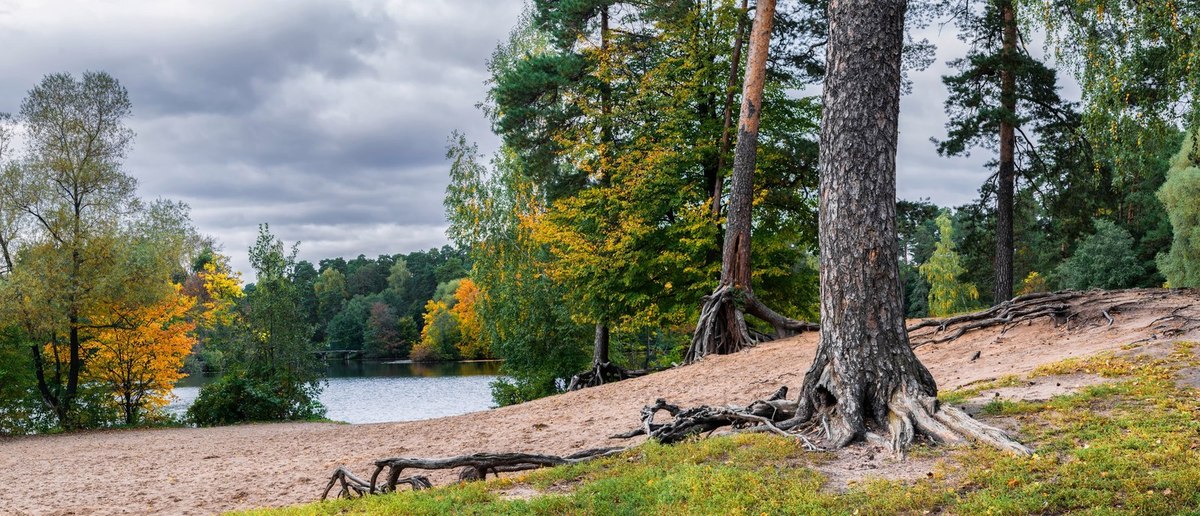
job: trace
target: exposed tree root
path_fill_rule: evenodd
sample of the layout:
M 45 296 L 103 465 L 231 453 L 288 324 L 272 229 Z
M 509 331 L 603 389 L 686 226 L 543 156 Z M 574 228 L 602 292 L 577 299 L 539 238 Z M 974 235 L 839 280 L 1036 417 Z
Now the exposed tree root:
M 332 475 L 322 496 L 323 501 L 335 485 L 340 483 L 341 487 L 338 496 L 342 498 L 392 492 L 401 484 L 409 484 L 414 490 L 427 489 L 433 486 L 425 476 L 399 477 L 405 469 L 431 470 L 461 468 L 459 482 L 482 480 L 490 473 L 494 476 L 500 473 L 523 471 L 545 467 L 577 463 L 621 452 L 626 448 L 594 448 L 564 456 L 518 453 L 479 453 L 440 459 L 395 458 L 383 459 L 375 462 L 375 469 L 369 482 L 357 477 L 345 468 L 339 467 Z M 381 481 L 381 475 L 386 468 L 387 472 Z
M 982 311 L 940 319 L 929 319 L 908 327 L 910 343 L 913 347 L 950 341 L 972 331 L 1003 325 L 1002 334 L 1018 324 L 1045 317 L 1051 318 L 1055 325 L 1065 325 L 1068 330 L 1095 324 L 1113 325 L 1121 314 L 1133 313 L 1151 306 L 1161 309 L 1161 303 L 1148 303 L 1149 300 L 1160 300 L 1177 297 L 1181 303 L 1170 315 L 1160 318 L 1150 325 L 1157 331 L 1149 340 L 1162 336 L 1169 337 L 1200 328 L 1200 311 L 1193 309 L 1195 292 L 1177 289 L 1130 289 L 1110 291 L 1065 291 L 1050 293 L 1037 293 L 1020 296 Z
M 756 298 L 751 292 L 729 285 L 721 285 L 713 294 L 704 297 L 700 316 L 685 358 L 685 363 L 691 363 L 711 354 L 730 354 L 766 341 L 793 335 L 800 332 L 819 329 L 818 325 L 785 317 L 772 310 Z M 774 337 L 757 331 L 747 325 L 745 317 L 746 312 L 771 324 L 775 331 Z
M 325 500 L 333 486 L 340 482 L 340 488 L 337 498 L 343 498 L 361 497 L 373 492 L 373 487 L 371 483 L 361 479 L 354 475 L 347 469 L 340 467 L 333 473 L 320 499 Z M 395 485 L 408 484 L 414 490 L 430 489 L 432 485 L 427 477 L 417 475 L 398 479 Z
M 724 427 L 729 427 L 736 431 L 768 431 L 781 435 L 800 439 L 809 450 L 818 449 L 803 435 L 788 433 L 774 423 L 794 417 L 797 403 L 786 399 L 787 387 L 782 387 L 768 399 L 755 401 L 744 407 L 722 407 L 702 406 L 686 409 L 659 399 L 652 405 L 645 406 L 641 411 L 642 426 L 611 437 L 616 438 L 631 438 L 641 434 L 666 444 L 676 443 L 695 435 L 711 432 Z M 673 417 L 668 423 L 657 423 L 653 420 L 659 411 L 665 411 Z
M 572 391 L 636 377 L 644 376 L 654 371 L 649 369 L 635 370 L 626 369 L 610 362 L 596 363 L 591 369 L 574 375 L 569 383 L 567 390 Z
M 894 452 L 902 454 L 914 441 L 918 435 L 923 435 L 938 443 L 949 444 L 960 444 L 969 440 L 979 442 L 1018 455 L 1031 455 L 1033 450 L 1019 443 L 1001 430 L 978 421 L 959 409 L 946 405 L 940 404 L 936 398 L 923 395 L 912 396 L 902 391 L 897 391 L 889 404 L 888 429 L 891 436 L 888 447 Z

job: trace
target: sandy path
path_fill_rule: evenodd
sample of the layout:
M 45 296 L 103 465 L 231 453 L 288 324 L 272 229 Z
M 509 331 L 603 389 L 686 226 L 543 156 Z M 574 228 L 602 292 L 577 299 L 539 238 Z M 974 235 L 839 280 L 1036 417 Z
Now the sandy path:
M 360 425 L 318 424 L 270 424 L 215 428 L 94 432 L 0 440 L 0 513 L 31 514 L 206 514 L 228 510 L 294 504 L 316 500 L 331 470 L 342 465 L 369 475 L 372 460 L 390 456 L 438 457 L 480 451 L 518 451 L 563 454 L 590 447 L 626 444 L 605 437 L 637 425 L 640 407 L 661 396 L 681 405 L 743 403 L 771 393 L 780 385 L 797 388 L 815 350 L 816 334 L 808 334 L 729 356 L 712 357 L 699 364 L 515 406 L 440 419 L 415 422 Z M 1002 335 L 998 330 L 978 331 L 952 342 L 918 347 L 918 354 L 944 390 L 1009 374 L 1025 374 L 1040 365 L 1114 349 L 1162 330 L 1152 321 L 1178 307 L 1200 318 L 1200 292 L 1176 292 L 1154 301 L 1139 301 L 1115 314 L 1116 323 L 1071 330 L 1045 320 L 1012 328 Z M 1171 337 L 1180 340 L 1198 340 L 1200 331 Z M 982 354 L 976 361 L 968 360 L 975 350 Z M 430 475 L 436 483 L 445 476 Z

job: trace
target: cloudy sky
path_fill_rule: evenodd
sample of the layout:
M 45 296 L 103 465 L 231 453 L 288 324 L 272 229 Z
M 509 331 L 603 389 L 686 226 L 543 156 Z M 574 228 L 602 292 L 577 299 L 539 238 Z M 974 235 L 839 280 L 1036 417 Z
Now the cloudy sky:
M 497 144 L 476 104 L 485 95 L 486 58 L 515 23 L 524 0 L 0 0 L 0 112 L 16 112 L 25 93 L 47 73 L 104 70 L 128 88 L 135 112 L 130 124 L 138 134 L 125 169 L 139 180 L 142 197 L 180 199 L 192 206 L 192 217 L 201 232 L 217 237 L 240 271 L 249 269 L 245 251 L 261 222 L 269 222 L 274 233 L 287 242 L 301 241 L 301 258 L 390 254 L 444 245 L 442 197 L 446 182 L 445 140 L 452 129 L 462 130 L 488 150 Z M 937 66 L 913 76 L 915 93 L 903 99 L 898 187 L 901 198 L 928 197 L 940 204 L 959 204 L 971 199 L 984 177 L 983 156 L 954 160 L 937 157 L 928 137 L 942 134 L 943 62 L 964 50 L 948 30 L 945 36 L 929 31 L 941 48 Z

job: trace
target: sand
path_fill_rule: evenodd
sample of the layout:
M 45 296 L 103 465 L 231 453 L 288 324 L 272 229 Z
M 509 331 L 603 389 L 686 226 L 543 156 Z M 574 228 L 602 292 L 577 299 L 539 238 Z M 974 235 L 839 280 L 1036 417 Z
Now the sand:
M 344 465 L 361 475 L 369 474 L 373 460 L 392 456 L 437 457 L 484 451 L 513 451 L 564 454 L 585 448 L 631 444 L 606 437 L 638 425 L 639 409 L 660 396 L 678 404 L 742 404 L 775 391 L 781 385 L 797 388 L 814 354 L 817 335 L 805 334 L 733 355 L 710 357 L 702 362 L 638 378 L 504 408 L 418 422 L 353 425 L 325 423 L 260 424 L 215 428 L 105 431 L 8 439 L 0 442 L 0 514 L 210 514 L 229 510 L 297 504 L 317 500 L 331 471 Z M 932 372 L 941 389 L 951 389 L 1012 374 L 1023 375 L 1044 364 L 1121 348 L 1148 338 L 1147 344 L 1200 339 L 1195 329 L 1177 334 L 1156 318 L 1174 311 L 1200 318 L 1200 292 L 1175 290 L 1169 295 L 1142 300 L 1114 315 L 1115 322 L 1069 329 L 1044 319 L 1000 332 L 999 328 L 973 332 L 951 342 L 921 346 L 916 353 Z M 450 472 L 430 474 L 435 484 L 448 481 Z

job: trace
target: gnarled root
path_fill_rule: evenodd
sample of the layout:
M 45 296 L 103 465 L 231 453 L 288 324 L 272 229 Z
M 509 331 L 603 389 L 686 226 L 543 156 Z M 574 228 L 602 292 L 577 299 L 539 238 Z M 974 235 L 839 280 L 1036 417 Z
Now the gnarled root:
M 346 498 L 361 497 L 373 492 L 372 483 L 362 480 L 343 467 L 339 467 L 335 470 L 320 499 L 325 501 L 334 485 L 340 483 L 338 498 Z M 428 478 L 420 475 L 416 475 L 397 479 L 396 485 L 407 484 L 414 490 L 430 489 L 432 485 Z
M 572 391 L 636 377 L 643 376 L 654 371 L 649 369 L 630 370 L 609 362 L 601 362 L 593 365 L 592 369 L 574 375 L 569 382 L 567 390 Z
M 902 390 L 898 390 L 888 405 L 888 417 L 887 426 L 891 437 L 889 445 L 893 452 L 902 454 L 913 442 L 917 435 L 923 435 L 938 443 L 947 444 L 960 444 L 969 440 L 979 442 L 1020 456 L 1031 455 L 1034 451 L 1016 441 L 1003 431 L 974 419 L 960 409 L 939 403 L 936 398 L 923 395 L 910 395 Z
M 978 312 L 959 315 L 943 319 L 929 319 L 907 327 L 910 343 L 913 347 L 950 341 L 972 331 L 1001 325 L 1003 333 L 1020 323 L 1048 317 L 1057 325 L 1065 325 L 1068 330 L 1090 325 L 1112 326 L 1120 315 L 1133 315 L 1140 311 L 1152 310 L 1160 312 L 1168 308 L 1174 309 L 1169 317 L 1155 321 L 1150 325 L 1153 332 L 1147 340 L 1153 340 L 1161 336 L 1170 337 L 1200 329 L 1200 309 L 1196 308 L 1196 291 L 1181 289 L 1130 289 L 1106 291 L 1097 290 L 1026 294 Z
M 500 473 L 522 471 L 560 465 L 577 463 L 618 453 L 626 448 L 594 448 L 564 456 L 518 453 L 479 453 L 440 459 L 395 458 L 383 459 L 375 462 L 376 467 L 369 482 L 359 478 L 340 466 L 333 474 L 322 496 L 323 501 L 336 483 L 341 482 L 339 497 L 343 498 L 396 491 L 397 485 L 408 484 L 415 490 L 432 488 L 432 484 L 426 477 L 418 475 L 399 477 L 405 469 L 418 469 L 429 470 L 462 468 L 459 474 L 459 482 L 485 479 L 489 473 L 494 476 Z M 381 483 L 380 477 L 386 468 L 387 473 Z
M 792 434 L 777 426 L 775 422 L 787 420 L 795 414 L 797 403 L 786 399 L 787 387 L 783 386 L 767 399 L 755 401 L 744 407 L 722 407 L 702 406 L 684 409 L 658 398 L 654 404 L 644 407 L 641 412 L 642 426 L 611 437 L 616 438 L 630 438 L 641 434 L 666 444 L 676 443 L 692 436 L 714 431 L 724 427 L 730 427 L 735 431 L 768 431 L 781 435 L 799 439 L 811 450 L 818 449 L 802 435 Z M 673 417 L 667 423 L 656 423 L 654 419 L 659 411 L 665 411 Z
M 871 375 L 844 370 L 840 374 L 828 355 L 819 352 L 817 361 L 806 377 L 795 418 L 781 422 L 776 426 L 801 429 L 821 436 L 829 448 L 841 448 L 860 438 L 883 445 L 902 456 L 919 436 L 938 443 L 953 444 L 975 441 L 1019 455 L 1031 454 L 1032 450 L 1020 444 L 1001 430 L 978 421 L 956 408 L 940 404 L 936 397 L 936 385 L 927 370 L 916 359 L 896 361 L 891 370 L 876 371 Z M 843 376 L 865 376 L 871 381 L 848 382 Z M 844 360 L 839 364 L 848 369 L 852 364 Z M 878 435 L 875 431 L 887 433 L 886 437 Z
M 752 292 L 729 285 L 722 285 L 710 295 L 704 297 L 700 315 L 684 363 L 691 363 L 711 354 L 730 354 L 772 339 L 790 336 L 803 331 L 811 331 L 819 328 L 816 324 L 795 320 L 776 313 L 756 298 Z M 746 312 L 771 324 L 775 331 L 775 336 L 767 335 L 748 327 L 745 317 Z

